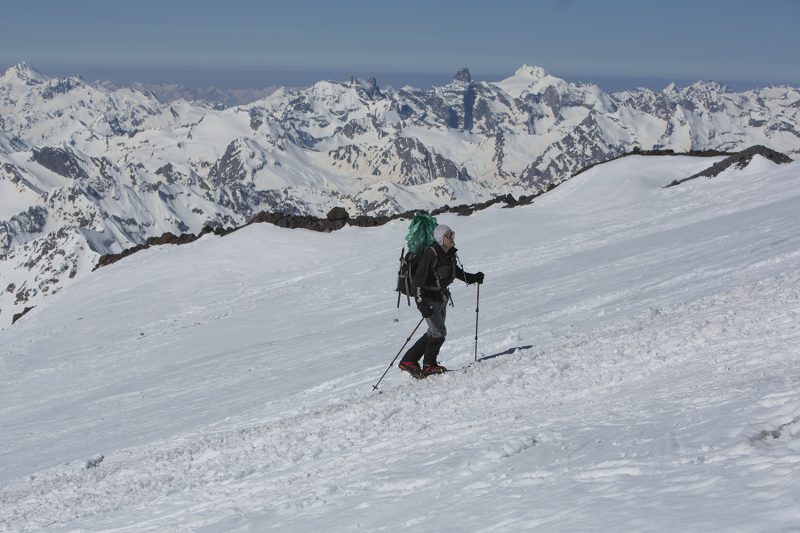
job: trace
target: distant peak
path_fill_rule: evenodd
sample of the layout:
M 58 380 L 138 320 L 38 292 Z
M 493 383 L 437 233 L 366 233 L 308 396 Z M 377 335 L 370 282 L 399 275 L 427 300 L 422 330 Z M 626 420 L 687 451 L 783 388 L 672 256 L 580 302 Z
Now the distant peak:
M 723 92 L 727 92 L 727 87 L 720 83 L 715 81 L 699 81 L 692 83 L 688 88 L 695 91 L 712 92 L 719 93 Z
M 471 74 L 468 68 L 462 68 L 456 73 L 453 79 L 454 82 L 468 83 L 472 82 Z
M 371 77 L 365 81 L 365 80 L 351 76 L 350 81 L 350 85 L 353 87 L 360 87 L 366 91 L 370 98 L 374 98 L 378 96 L 382 97 L 383 95 L 381 91 L 377 81 L 375 77 Z
M 522 65 L 515 73 L 515 76 L 527 76 L 533 78 L 545 78 L 549 76 L 549 74 L 546 70 L 541 67 L 533 66 L 526 65 Z
M 48 78 L 34 69 L 24 62 L 21 62 L 8 69 L 3 77 L 8 78 L 15 78 L 26 83 L 26 84 L 31 85 L 42 83 L 48 80 Z
M 495 84 L 513 97 L 522 97 L 523 95 L 533 93 L 538 94 L 543 92 L 552 86 L 566 86 L 567 82 L 551 75 L 544 69 L 540 67 L 527 65 L 522 65 L 513 75 Z
M 728 92 L 728 89 L 725 85 L 715 81 L 696 81 L 687 86 L 680 88 L 676 83 L 672 82 L 662 90 L 663 93 L 672 96 L 681 94 L 685 95 L 698 94 L 715 94 Z
M 353 75 L 350 76 L 349 84 L 354 86 L 356 85 L 361 86 L 365 88 L 378 88 L 378 83 L 375 77 L 371 77 L 366 80 L 362 78 L 357 77 Z

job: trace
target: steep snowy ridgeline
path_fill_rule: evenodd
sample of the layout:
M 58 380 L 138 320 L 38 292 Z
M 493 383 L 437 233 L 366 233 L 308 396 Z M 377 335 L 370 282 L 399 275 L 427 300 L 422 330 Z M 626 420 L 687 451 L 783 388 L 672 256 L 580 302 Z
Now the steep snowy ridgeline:
M 1 220 L 7 220 L 21 212 L 26 211 L 31 206 L 36 204 L 41 198 L 41 193 L 33 186 L 24 180 L 24 177 L 2 156 L 0 156 L 0 214 Z
M 395 309 L 394 276 L 405 223 L 322 234 L 255 224 L 223 238 L 208 236 L 187 246 L 150 248 L 78 281 L 0 336 L 0 427 L 0 529 L 207 530 L 526 530 L 587 531 L 599 524 L 610 530 L 791 530 L 800 520 L 795 499 L 800 487 L 800 383 L 795 370 L 800 350 L 800 200 L 798 163 L 780 166 L 757 160 L 750 172 L 731 168 L 712 179 L 700 178 L 666 190 L 663 185 L 704 167 L 695 159 L 630 157 L 593 168 L 525 208 L 484 210 L 470 217 L 441 216 L 454 229 L 465 267 L 487 273 L 480 304 L 479 365 L 417 383 L 393 368 L 375 394 L 371 389 L 419 318 L 414 309 Z M 475 288 L 456 285 L 441 362 L 455 370 L 470 365 L 474 346 Z
M 90 246 L 85 233 L 78 229 L 65 227 L 15 248 L 3 256 L 0 267 L 0 324 L 9 325 L 14 318 L 43 303 L 45 299 L 57 293 L 91 271 L 96 263 L 99 256 Z

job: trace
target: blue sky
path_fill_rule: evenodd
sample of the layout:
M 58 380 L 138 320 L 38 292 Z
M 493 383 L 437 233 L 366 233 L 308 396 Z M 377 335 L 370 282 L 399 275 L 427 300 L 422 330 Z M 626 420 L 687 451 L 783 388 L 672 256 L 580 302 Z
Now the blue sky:
M 89 80 L 169 82 L 230 87 L 259 87 L 274 84 L 301 84 L 324 78 L 376 77 L 381 84 L 424 86 L 448 81 L 459 68 L 469 67 L 474 79 L 494 81 L 507 77 L 523 64 L 542 66 L 552 74 L 573 81 L 594 82 L 611 89 L 643 85 L 661 88 L 671 80 L 683 85 L 695 80 L 717 80 L 733 88 L 782 83 L 800 86 L 800 2 L 793 0 L 676 0 L 672 1 L 596 0 L 438 0 L 358 0 L 226 1 L 186 0 L 31 0 L 4 3 L 0 8 L 0 69 L 22 61 L 49 75 L 79 74 Z

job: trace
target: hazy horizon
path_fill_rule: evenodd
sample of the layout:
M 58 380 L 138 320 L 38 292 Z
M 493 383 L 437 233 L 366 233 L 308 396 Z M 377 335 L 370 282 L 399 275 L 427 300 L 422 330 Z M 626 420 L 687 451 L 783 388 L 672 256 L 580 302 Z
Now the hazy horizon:
M 289 87 L 305 87 L 322 80 L 343 81 L 353 77 L 361 79 L 375 78 L 379 86 L 400 88 L 406 85 L 419 88 L 445 85 L 451 81 L 456 72 L 385 72 L 326 70 L 287 70 L 244 68 L 138 67 L 114 67 L 67 65 L 40 65 L 27 61 L 21 60 L 15 63 L 0 66 L 3 72 L 19 63 L 24 63 L 46 76 L 60 78 L 78 75 L 90 83 L 108 81 L 122 86 L 138 82 L 147 85 L 163 85 L 174 84 L 192 88 L 203 88 L 214 87 L 227 90 L 244 89 L 261 89 L 278 86 Z M 592 83 L 607 92 L 644 87 L 659 91 L 674 82 L 680 88 L 699 81 L 720 83 L 735 92 L 774 85 L 800 86 L 787 81 L 778 80 L 752 81 L 716 79 L 681 79 L 634 76 L 565 75 L 548 70 L 551 75 L 573 83 Z M 469 68 L 472 78 L 476 81 L 495 82 L 512 76 L 514 72 L 482 72 Z

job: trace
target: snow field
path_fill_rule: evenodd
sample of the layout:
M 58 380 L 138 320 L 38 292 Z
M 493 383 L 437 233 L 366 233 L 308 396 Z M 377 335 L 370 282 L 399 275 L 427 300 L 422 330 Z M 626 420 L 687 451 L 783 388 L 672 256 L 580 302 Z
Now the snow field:
M 628 158 L 592 170 L 522 209 L 491 209 L 468 217 L 440 216 L 454 230 L 466 269 L 488 274 L 481 292 L 479 363 L 473 365 L 475 288 L 456 285 L 441 362 L 457 371 L 418 382 L 392 368 L 375 394 L 371 389 L 419 318 L 413 309 L 394 310 L 393 278 L 405 223 L 321 234 L 254 225 L 221 239 L 209 236 L 190 245 L 146 250 L 80 281 L 1 336 L 0 371 L 6 404 L 0 408 L 0 530 L 241 531 L 521 531 L 666 531 L 792 531 L 800 519 L 800 391 L 797 371 L 800 308 L 797 165 L 740 172 L 669 189 L 659 187 L 693 165 L 682 158 Z
M 436 501 L 428 516 L 421 514 L 419 526 L 447 529 L 440 508 L 455 516 L 469 516 L 469 506 L 460 502 L 485 497 L 508 505 L 491 514 L 514 516 L 514 527 L 556 526 L 562 530 L 585 530 L 604 505 L 616 505 L 615 519 L 608 526 L 653 530 L 676 526 L 714 526 L 727 514 L 734 525 L 739 512 L 768 521 L 791 517 L 792 499 L 784 489 L 798 484 L 800 464 L 800 394 L 790 361 L 800 355 L 800 348 L 788 354 L 774 348 L 800 345 L 796 328 L 800 304 L 799 274 L 771 279 L 691 304 L 652 310 L 601 329 L 486 360 L 461 371 L 420 382 L 406 380 L 379 394 L 348 393 L 324 406 L 248 428 L 170 438 L 154 444 L 118 451 L 94 469 L 75 462 L 32 476 L 19 490 L 3 491 L 1 500 L 19 513 L 7 526 L 40 528 L 74 520 L 75 527 L 125 527 L 115 519 L 105 523 L 102 517 L 142 507 L 143 531 L 176 523 L 191 524 L 198 504 L 210 524 L 213 516 L 255 515 L 280 529 L 278 524 L 313 527 L 321 512 L 336 530 L 347 530 L 357 524 L 371 531 L 383 522 L 405 525 L 403 508 L 391 509 L 405 496 Z M 641 522 L 640 490 L 650 500 L 655 489 L 659 506 L 693 511 L 691 525 L 668 520 Z M 520 517 L 518 498 L 574 501 L 573 514 L 554 523 L 533 506 Z M 743 480 L 756 498 L 731 501 Z M 754 384 L 750 381 L 754 367 L 770 380 Z M 179 515 L 161 510 L 193 503 Z M 478 516 L 463 526 L 480 531 Z M 268 517 L 261 515 L 265 501 L 273 511 Z M 360 509 L 349 509 L 357 501 L 371 502 Z M 435 418 L 424 416 L 434 406 Z

